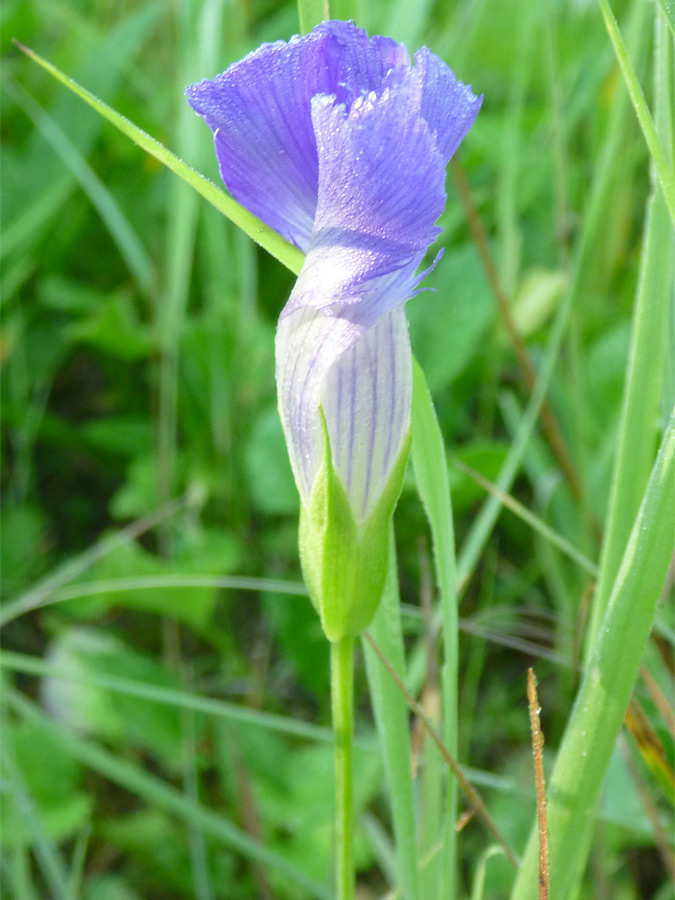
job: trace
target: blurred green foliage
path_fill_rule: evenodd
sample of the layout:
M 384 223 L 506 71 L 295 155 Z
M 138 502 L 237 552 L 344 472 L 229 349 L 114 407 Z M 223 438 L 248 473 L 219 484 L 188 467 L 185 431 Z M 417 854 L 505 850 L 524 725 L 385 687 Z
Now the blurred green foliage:
M 11 39 L 28 44 L 217 181 L 210 134 L 183 102 L 184 85 L 221 70 L 263 41 L 288 37 L 298 29 L 296 5 L 265 0 L 210 0 L 164 4 L 142 0 L 6 0 L 3 7 L 2 208 L 2 590 L 6 605 L 131 521 L 165 510 L 162 519 L 56 586 L 82 584 L 81 597 L 49 603 L 5 625 L 3 647 L 50 663 L 43 676 L 3 672 L 2 886 L 19 900 L 50 896 L 91 900 L 243 900 L 321 896 L 310 884 L 330 884 L 332 825 L 332 757 L 329 745 L 128 695 L 87 682 L 96 674 L 222 698 L 287 717 L 328 724 L 328 652 L 309 600 L 276 591 L 274 582 L 298 581 L 297 501 L 275 404 L 273 340 L 276 317 L 292 286 L 292 276 L 174 178 L 21 55 Z M 453 3 L 368 3 L 365 26 L 415 45 L 425 42 L 485 97 L 484 107 L 460 154 L 507 293 L 535 366 L 562 295 L 575 280 L 577 300 L 550 398 L 583 488 L 584 499 L 573 498 L 541 433 L 531 443 L 513 494 L 579 549 L 597 559 L 599 526 L 607 507 L 649 180 L 646 149 L 623 92 L 599 13 L 592 3 L 463 0 Z M 547 742 L 556 747 L 574 694 L 588 575 L 506 511 L 462 600 L 460 735 L 466 765 L 502 776 L 484 795 L 499 826 L 520 851 L 534 813 L 524 679 L 527 666 L 536 662 Z M 452 463 L 457 459 L 494 481 L 513 437 L 515 416 L 527 397 L 451 177 L 440 242 L 446 253 L 409 309 L 413 347 L 430 383 L 446 441 L 460 548 L 485 494 Z M 664 823 L 672 809 L 628 737 L 612 758 L 593 857 L 579 896 L 635 899 L 662 896 L 667 878 L 640 791 L 651 792 Z M 381 759 L 364 748 L 357 757 L 358 861 L 364 898 L 384 895 L 391 859 Z M 424 515 L 409 483 L 396 517 L 403 599 L 416 608 L 428 580 L 429 552 Z M 184 794 L 190 809 L 182 816 L 59 741 L 58 728 L 100 745 L 137 772 L 159 777 Z M 611 127 L 619 134 L 601 214 L 586 256 L 573 257 L 583 209 Z M 642 83 L 650 85 L 651 21 L 635 3 L 616 4 Z M 459 840 L 463 886 L 468 897 L 487 837 L 471 823 Z M 487 862 L 484 898 L 506 897 L 513 875 L 501 857 Z M 667 690 L 672 632 L 662 625 L 662 652 L 649 651 L 649 671 Z M 198 803 L 252 841 L 255 849 L 223 837 L 194 811 Z M 21 715 L 10 702 L 15 689 L 48 711 L 54 728 Z M 370 736 L 372 725 L 362 666 L 356 672 L 360 733 Z M 673 763 L 673 745 L 658 711 L 641 685 L 639 695 Z M 272 579 L 254 591 L 221 587 L 218 580 L 233 575 Z M 307 876 L 305 886 L 254 849 L 275 853 Z M 427 651 L 418 614 L 408 616 L 408 642 Z M 667 371 L 675 365 L 672 339 L 667 347 Z

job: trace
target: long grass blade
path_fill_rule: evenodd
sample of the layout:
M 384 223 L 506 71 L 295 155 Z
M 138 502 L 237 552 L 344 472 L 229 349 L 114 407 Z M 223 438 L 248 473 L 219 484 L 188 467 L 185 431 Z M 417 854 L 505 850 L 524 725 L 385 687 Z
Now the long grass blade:
M 511 495 L 501 491 L 499 487 L 484 477 L 478 472 L 460 461 L 454 460 L 453 466 L 471 478 L 487 492 L 498 499 L 502 504 L 535 531 L 592 576 L 597 576 L 598 569 L 595 563 L 575 547 L 565 538 Z
M 654 165 L 655 170 L 671 219 L 675 225 L 675 176 L 661 144 L 642 89 L 630 58 L 609 0 L 598 0 L 601 10 L 620 68 Z
M 300 250 L 292 246 L 204 176 L 189 166 L 158 141 L 62 72 L 55 66 L 28 48 L 17 42 L 17 46 L 28 56 L 140 147 L 181 178 L 250 237 L 297 275 L 302 267 L 304 257 Z
M 0 655 L 0 668 L 23 674 L 84 683 L 109 691 L 136 697 L 164 705 L 205 714 L 216 718 L 259 727 L 295 737 L 332 744 L 333 734 L 331 729 L 213 698 L 202 696 L 189 691 L 169 688 L 78 667 L 70 669 L 41 658 L 5 650 Z M 362 747 L 372 749 L 373 741 L 364 739 L 355 742 Z
M 657 442 L 658 415 L 663 381 L 663 370 L 668 332 L 669 310 L 675 287 L 673 283 L 675 250 L 674 232 L 663 197 L 655 184 L 647 204 L 640 273 L 632 325 L 631 341 L 609 508 L 600 563 L 600 569 L 587 636 L 587 655 L 591 652 L 609 600 L 610 592 L 620 566 L 626 544 L 650 474 Z M 656 111 L 663 138 L 668 139 L 666 127 L 671 98 L 667 92 L 668 85 L 667 54 L 661 52 L 657 57 L 656 86 Z M 667 33 L 664 25 L 657 34 L 657 41 L 667 40 Z M 666 71 L 659 73 L 659 67 L 666 67 Z
M 559 750 L 550 783 L 548 817 L 550 845 L 550 891 L 555 900 L 567 900 L 588 849 L 587 835 L 610 759 L 635 683 L 675 545 L 675 519 L 669 499 L 675 496 L 675 411 L 663 439 L 610 599 L 593 651 Z M 538 836 L 536 827 L 531 834 L 526 853 L 512 893 L 512 900 L 535 900 L 538 892 Z
M 366 664 L 370 694 L 386 769 L 390 795 L 397 860 L 397 872 L 402 900 L 420 900 L 416 839 L 414 796 L 411 769 L 410 739 L 407 704 L 382 667 L 371 646 L 364 639 L 362 643 Z M 389 569 L 382 600 L 370 630 L 398 675 L 404 674 L 405 666 L 395 548 L 392 532 L 390 543 L 390 556 Z
M 19 819 L 27 829 L 30 836 L 33 851 L 46 884 L 52 896 L 58 900 L 68 900 L 68 877 L 64 862 L 57 848 L 45 831 L 32 796 L 22 774 L 13 750 L 10 728 L 3 706 L 2 724 L 3 740 L 2 765 L 3 775 L 10 790 L 10 796 Z
M 458 695 L 458 613 L 457 609 L 455 543 L 451 500 L 444 443 L 424 374 L 415 360 L 413 367 L 412 442 L 412 456 L 418 492 L 430 524 L 437 586 L 439 590 L 443 645 L 442 686 L 444 741 L 450 753 L 456 758 L 458 745 L 457 730 Z M 456 871 L 456 851 L 457 784 L 452 772 L 448 770 L 443 831 L 443 887 L 439 896 L 451 896 L 455 893 Z
M 674 37 L 675 37 L 675 0 L 658 0 L 669 27 Z

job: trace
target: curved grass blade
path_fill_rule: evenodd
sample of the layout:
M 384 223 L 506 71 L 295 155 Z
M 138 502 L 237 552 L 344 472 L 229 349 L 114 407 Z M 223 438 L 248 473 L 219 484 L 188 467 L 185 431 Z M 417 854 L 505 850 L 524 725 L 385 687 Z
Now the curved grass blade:
M 55 66 L 19 42 L 15 42 L 23 52 L 144 150 L 181 178 L 250 237 L 288 268 L 297 275 L 300 271 L 304 258 L 303 254 L 253 215 L 204 176 L 189 166 L 158 141 L 62 72 Z
M 589 847 L 587 837 L 614 745 L 621 728 L 663 588 L 675 544 L 675 518 L 672 514 L 672 504 L 663 498 L 675 497 L 675 409 L 669 423 L 621 564 L 591 658 L 569 719 L 550 782 L 548 816 L 550 847 L 550 891 L 555 900 L 566 900 Z M 536 900 L 538 884 L 538 836 L 536 827 L 531 834 L 526 853 L 512 893 L 512 900 Z
M 318 884 L 295 865 L 236 827 L 223 817 L 201 806 L 177 789 L 129 761 L 117 758 L 114 754 L 93 742 L 73 734 L 56 722 L 50 719 L 33 703 L 11 688 L 6 693 L 7 702 L 21 715 L 53 735 L 72 756 L 91 769 L 141 799 L 198 827 L 204 832 L 240 854 L 266 867 L 274 868 L 291 882 L 301 886 L 312 896 L 321 900 L 332 900 L 332 895 L 324 885 Z
M 36 583 L 24 593 L 0 607 L 0 629 L 17 617 L 51 603 L 53 595 L 67 584 L 80 576 L 102 558 L 133 540 L 175 514 L 185 506 L 190 506 L 194 500 L 186 495 L 174 500 L 111 535 L 104 537 L 89 548 L 61 565 Z

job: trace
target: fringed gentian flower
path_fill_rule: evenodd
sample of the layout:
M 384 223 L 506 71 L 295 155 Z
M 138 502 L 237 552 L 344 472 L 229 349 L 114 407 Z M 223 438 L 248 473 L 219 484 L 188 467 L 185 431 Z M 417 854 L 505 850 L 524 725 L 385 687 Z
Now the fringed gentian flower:
M 435 223 L 445 207 L 445 167 L 477 116 L 481 101 L 426 47 L 417 52 L 412 66 L 406 47 L 384 37 L 371 38 L 352 23 L 330 20 L 303 37 L 266 44 L 212 80 L 205 80 L 187 89 L 188 101 L 212 129 L 223 182 L 241 204 L 307 254 L 305 264 L 277 325 L 276 372 L 280 412 L 301 504 L 300 549 L 306 581 L 330 641 L 357 634 L 369 624 L 380 600 L 386 572 L 389 522 L 399 495 L 410 442 L 412 360 L 404 303 L 415 294 L 423 276 L 416 273 L 428 248 L 440 232 Z

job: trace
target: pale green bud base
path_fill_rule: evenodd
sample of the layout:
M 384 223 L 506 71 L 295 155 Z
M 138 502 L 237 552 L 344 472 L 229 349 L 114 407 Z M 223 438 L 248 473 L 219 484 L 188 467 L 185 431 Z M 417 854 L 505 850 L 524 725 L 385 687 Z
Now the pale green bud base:
M 389 551 L 389 525 L 400 494 L 410 449 L 410 434 L 406 439 L 391 472 L 389 480 L 378 502 L 366 520 L 356 521 L 347 494 L 334 468 L 324 421 L 324 461 L 314 484 L 308 509 L 303 504 L 300 515 L 299 548 L 304 576 L 312 601 L 320 616 L 323 629 L 331 643 L 361 634 L 373 619 L 381 598 L 387 571 Z

